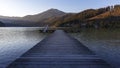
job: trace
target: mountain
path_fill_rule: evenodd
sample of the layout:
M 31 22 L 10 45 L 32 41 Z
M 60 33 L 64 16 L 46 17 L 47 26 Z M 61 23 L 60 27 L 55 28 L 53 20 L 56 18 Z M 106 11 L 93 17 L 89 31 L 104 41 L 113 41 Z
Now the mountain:
M 99 9 L 88 9 L 78 13 L 74 14 L 68 14 L 64 15 L 66 16 L 60 17 L 57 19 L 55 20 L 54 18 L 54 22 L 51 24 L 55 26 L 59 26 L 63 24 L 63 25 L 68 26 L 64 24 L 69 24 L 67 23 L 71 24 L 69 23 L 73 24 L 72 23 L 76 22 L 76 24 L 81 22 L 82 24 L 84 22 L 88 19 L 96 16 L 100 14 L 104 13 L 110 9 L 106 8 L 101 8 Z
M 6 25 L 7 26 L 44 26 L 49 23 L 45 21 L 50 20 L 48 19 L 53 18 L 65 15 L 66 13 L 61 11 L 57 9 L 50 9 L 46 11 L 35 15 L 29 15 L 22 17 L 12 17 L 4 16 L 0 16 L 0 21 L 4 22 Z
M 22 17 L 12 17 L 4 16 L 0 16 L 0 21 L 5 24 L 6 27 L 22 27 L 31 26 L 35 26 L 32 24 L 33 22 L 22 20 Z
M 120 27 L 120 5 L 116 5 L 114 6 L 110 6 L 102 8 L 96 9 L 88 9 L 78 13 L 77 14 L 69 15 L 68 14 L 62 17 L 60 17 L 56 19 L 53 20 L 51 26 L 56 27 L 80 27 L 84 25 L 84 26 L 89 27 L 94 27 L 98 26 L 104 28 L 112 27 L 110 28 L 115 27 Z
M 28 15 L 22 18 L 25 20 L 37 22 L 41 21 L 42 22 L 43 22 L 48 19 L 50 18 L 62 16 L 66 14 L 66 13 L 57 9 L 50 9 L 46 11 L 45 12 L 34 15 Z

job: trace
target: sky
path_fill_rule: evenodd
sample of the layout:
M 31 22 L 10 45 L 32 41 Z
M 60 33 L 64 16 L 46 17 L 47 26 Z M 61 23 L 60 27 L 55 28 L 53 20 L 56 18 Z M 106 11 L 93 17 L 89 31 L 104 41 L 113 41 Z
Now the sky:
M 49 9 L 53 8 L 58 9 L 65 12 L 74 12 L 76 13 L 84 10 L 93 8 L 94 9 L 100 8 L 104 7 L 118 4 L 119 6 L 120 4 L 120 0 L 0 0 L 0 15 L 5 16 L 19 16 L 21 17 L 27 15 L 32 15 L 43 12 Z

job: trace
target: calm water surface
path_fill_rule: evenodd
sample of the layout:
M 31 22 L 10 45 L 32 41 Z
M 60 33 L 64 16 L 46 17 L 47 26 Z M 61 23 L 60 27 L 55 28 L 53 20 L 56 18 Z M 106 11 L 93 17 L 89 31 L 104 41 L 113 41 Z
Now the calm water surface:
M 87 30 L 83 30 L 79 33 L 72 33 L 71 35 L 73 36 L 81 42 L 87 47 L 97 54 L 98 55 L 109 63 L 113 66 L 117 68 L 120 68 L 120 29 L 108 29 L 110 30 L 106 29 L 102 29 L 98 30 L 92 29 L 85 29 Z
M 29 49 L 39 42 L 45 37 L 46 37 L 47 34 L 40 33 L 39 30 L 41 28 L 11 28 L 7 27 L 9 28 L 0 28 L 0 68 L 4 68 L 12 61 L 16 59 L 14 58 L 18 58 L 20 56 Z

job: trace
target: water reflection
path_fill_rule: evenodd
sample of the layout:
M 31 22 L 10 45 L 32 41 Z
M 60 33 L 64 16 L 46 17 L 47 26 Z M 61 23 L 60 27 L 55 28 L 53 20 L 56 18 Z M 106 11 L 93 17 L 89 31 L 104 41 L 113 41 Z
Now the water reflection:
M 119 66 L 120 68 L 120 29 L 112 29 L 114 30 L 102 29 L 98 30 L 92 29 L 85 29 L 87 30 L 82 30 L 81 33 L 72 33 L 71 35 L 73 36 L 81 42 L 86 46 L 93 51 L 98 55 L 109 63 L 118 68 Z
M 46 34 L 39 33 L 39 31 L 37 31 L 41 28 L 29 28 L 31 27 L 27 28 L 15 28 L 11 27 L 13 28 L 0 28 L 0 68 L 5 68 L 5 66 L 9 64 L 11 61 L 15 60 L 15 58 L 17 58 L 29 49 L 42 40 L 46 35 Z

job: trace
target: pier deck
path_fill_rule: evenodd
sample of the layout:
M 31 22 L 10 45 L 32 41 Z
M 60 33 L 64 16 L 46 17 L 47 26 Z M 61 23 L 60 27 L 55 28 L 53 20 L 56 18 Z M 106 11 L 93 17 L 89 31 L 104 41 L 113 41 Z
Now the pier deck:
M 36 45 L 21 56 L 9 65 L 7 68 L 111 68 L 111 66 L 104 61 L 95 54 L 81 43 L 79 41 L 65 33 L 64 31 L 60 30 L 56 30 L 54 33 L 47 37 Z

